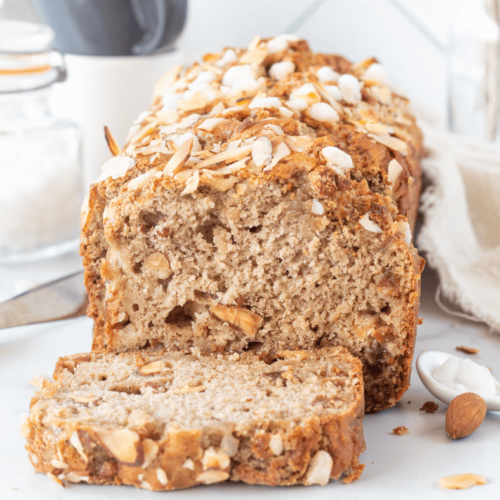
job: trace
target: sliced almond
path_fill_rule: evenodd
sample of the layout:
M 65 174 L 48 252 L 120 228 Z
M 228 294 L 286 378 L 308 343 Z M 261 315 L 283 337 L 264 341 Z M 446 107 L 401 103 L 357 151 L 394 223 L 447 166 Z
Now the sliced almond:
M 167 485 L 168 481 L 167 475 L 165 471 L 163 469 L 159 468 L 157 468 L 156 473 L 158 481 L 164 486 Z
M 155 360 L 157 361 L 152 361 L 145 364 L 138 368 L 137 373 L 142 376 L 151 376 L 155 375 L 160 374 L 162 369 L 164 365 L 162 360 Z
M 139 435 L 134 431 L 127 429 L 108 430 L 104 429 L 99 429 L 96 432 L 103 445 L 117 460 L 123 463 L 131 465 L 139 465 L 143 460 L 143 451 Z
M 207 470 L 197 476 L 196 480 L 204 484 L 211 484 L 219 482 L 226 481 L 229 477 L 229 473 L 223 471 L 217 470 Z
M 146 469 L 151 464 L 158 454 L 159 449 L 159 445 L 151 439 L 147 438 L 142 441 L 144 456 L 144 460 L 142 464 L 142 468 Z
M 243 168 L 247 165 L 250 160 L 250 158 L 245 158 L 243 159 L 238 161 L 224 167 L 220 168 L 216 170 L 211 170 L 210 173 L 212 175 L 216 175 L 218 176 L 231 174 Z
M 259 46 L 261 40 L 261 36 L 260 35 L 256 35 L 251 41 L 247 49 L 248 51 L 252 51 L 253 50 Z
M 205 98 L 197 91 L 190 99 L 186 100 L 178 101 L 178 108 L 184 111 L 191 111 L 203 108 L 208 104 Z
M 268 49 L 266 45 L 262 47 L 257 47 L 253 49 L 246 52 L 240 59 L 240 64 L 251 64 L 260 65 L 264 61 L 268 53 Z
M 291 151 L 283 141 L 282 143 L 278 144 L 273 150 L 273 159 L 271 163 L 263 170 L 265 171 L 269 171 L 280 161 L 291 153 Z
M 177 80 L 179 76 L 182 69 L 182 66 L 179 65 L 174 67 L 165 73 L 156 83 L 154 89 L 154 97 L 161 96 L 167 92 Z
M 388 167 L 388 182 L 392 185 L 393 185 L 403 170 L 403 168 L 397 160 L 393 159 L 389 162 Z
M 168 176 L 172 176 L 176 174 L 182 167 L 186 162 L 190 155 L 193 144 L 193 138 L 189 138 L 186 142 L 185 141 L 172 157 L 163 169 L 164 175 Z
M 227 306 L 220 304 L 214 304 L 209 307 L 210 314 L 219 320 L 219 321 L 226 322 L 234 328 L 250 337 L 254 337 L 262 324 L 263 318 L 249 310 L 244 308 Z
M 184 394 L 196 392 L 203 392 L 207 389 L 206 388 L 202 386 L 197 386 L 199 387 L 186 387 L 174 390 L 174 394 Z
M 407 144 L 403 141 L 395 137 L 393 137 L 387 134 L 379 135 L 371 133 L 367 135 L 372 138 L 376 141 L 382 144 L 391 149 L 399 152 L 405 156 L 408 154 Z
M 50 462 L 53 467 L 59 469 L 64 469 L 69 468 L 69 465 L 66 463 L 62 461 L 57 459 L 54 459 Z
M 100 398 L 92 396 L 88 396 L 72 394 L 68 396 L 77 403 L 83 404 L 86 405 L 92 404 L 97 405 L 98 402 Z
M 104 129 L 105 137 L 108 147 L 110 151 L 113 156 L 117 156 L 121 154 L 122 150 L 117 143 L 114 137 L 107 126 L 104 126 Z
M 62 486 L 64 486 L 64 485 L 63 481 L 59 478 L 55 476 L 51 473 L 47 473 L 47 477 L 58 484 Z
M 443 487 L 449 489 L 463 489 L 471 487 L 477 485 L 482 485 L 486 484 L 486 479 L 484 476 L 470 473 L 466 473 L 464 474 L 460 474 L 443 477 L 439 479 L 439 484 Z
M 249 155 L 252 149 L 252 145 L 247 145 L 249 146 L 244 146 L 217 154 L 210 157 L 204 160 L 195 166 L 195 168 L 199 169 L 214 165 L 220 162 L 235 161 L 239 160 Z
M 143 139 L 149 135 L 156 129 L 157 125 L 157 120 L 146 125 L 141 129 L 137 132 L 137 133 L 130 141 L 131 144 L 138 144 Z
M 88 462 L 88 457 L 86 453 L 85 452 L 78 434 L 78 431 L 74 431 L 71 436 L 70 439 L 70 443 L 76 450 L 81 457 L 85 462 Z
M 185 188 L 181 193 L 182 195 L 194 193 L 197 189 L 199 184 L 200 176 L 199 170 L 194 170 L 190 178 L 187 180 Z
M 284 140 L 287 146 L 291 149 L 296 151 L 301 152 L 311 147 L 313 143 L 313 139 L 309 136 L 286 136 Z
M 200 178 L 200 185 L 204 185 L 214 189 L 217 191 L 222 192 L 228 191 L 231 188 L 237 183 L 239 179 L 235 176 L 231 176 L 227 179 L 223 177 L 215 177 L 215 178 L 211 175 L 203 174 Z

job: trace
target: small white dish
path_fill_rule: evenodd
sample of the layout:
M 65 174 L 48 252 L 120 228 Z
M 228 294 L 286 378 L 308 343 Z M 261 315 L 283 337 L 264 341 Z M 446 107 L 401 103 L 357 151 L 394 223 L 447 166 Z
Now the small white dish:
M 433 372 L 446 361 L 452 355 L 448 353 L 436 351 L 427 351 L 419 355 L 416 363 L 417 371 L 422 382 L 429 392 L 438 399 L 448 404 L 457 396 L 461 393 L 448 388 L 435 380 L 432 376 Z M 496 396 L 483 397 L 489 411 L 500 411 L 500 383 L 495 379 L 496 391 Z

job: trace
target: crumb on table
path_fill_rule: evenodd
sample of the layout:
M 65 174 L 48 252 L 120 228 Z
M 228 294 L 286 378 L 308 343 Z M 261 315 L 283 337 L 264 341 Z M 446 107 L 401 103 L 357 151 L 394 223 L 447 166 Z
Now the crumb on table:
M 410 432 L 407 427 L 403 426 L 399 426 L 395 428 L 392 430 L 393 434 L 401 436 L 409 434 Z
M 434 413 L 438 410 L 439 406 L 438 404 L 432 401 L 428 401 L 424 403 L 424 404 L 420 409 L 420 411 L 424 411 L 428 413 Z

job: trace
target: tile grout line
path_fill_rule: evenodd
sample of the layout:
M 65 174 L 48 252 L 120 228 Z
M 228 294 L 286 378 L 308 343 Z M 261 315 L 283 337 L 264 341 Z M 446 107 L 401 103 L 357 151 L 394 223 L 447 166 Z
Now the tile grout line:
M 285 30 L 284 33 L 294 34 L 308 19 L 314 15 L 317 11 L 327 0 L 316 0 L 313 4 L 306 8 Z

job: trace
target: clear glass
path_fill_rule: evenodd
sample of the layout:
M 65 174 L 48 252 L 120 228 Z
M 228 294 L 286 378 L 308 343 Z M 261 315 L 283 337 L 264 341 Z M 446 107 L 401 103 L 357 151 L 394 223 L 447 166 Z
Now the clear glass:
M 81 155 L 81 135 L 77 125 L 67 120 L 54 117 L 50 112 L 49 103 L 50 87 L 39 90 L 0 94 L 0 263 L 16 262 L 54 256 L 76 248 L 78 244 L 80 206 L 83 198 L 83 181 Z

